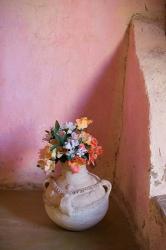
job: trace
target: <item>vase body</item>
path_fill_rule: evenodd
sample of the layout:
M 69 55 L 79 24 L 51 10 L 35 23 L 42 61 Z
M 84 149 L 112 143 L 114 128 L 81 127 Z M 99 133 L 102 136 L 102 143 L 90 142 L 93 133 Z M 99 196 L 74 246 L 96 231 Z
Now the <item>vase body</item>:
M 48 215 L 56 224 L 66 229 L 76 231 L 81 231 L 93 226 L 99 222 L 105 215 L 108 209 L 109 203 L 109 196 L 111 189 L 111 183 L 105 180 L 101 180 L 100 178 L 93 174 L 89 173 L 85 165 L 80 167 L 80 171 L 74 174 L 70 171 L 68 171 L 64 168 L 62 175 L 57 178 L 49 177 L 45 182 L 44 198 L 45 208 Z

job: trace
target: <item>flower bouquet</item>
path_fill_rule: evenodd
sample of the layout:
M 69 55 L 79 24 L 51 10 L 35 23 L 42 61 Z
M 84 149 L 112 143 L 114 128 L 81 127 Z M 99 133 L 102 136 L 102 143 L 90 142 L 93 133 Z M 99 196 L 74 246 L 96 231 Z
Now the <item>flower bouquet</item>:
M 78 173 L 81 166 L 86 165 L 91 165 L 89 164 L 95 165 L 95 161 L 98 156 L 102 154 L 102 147 L 98 145 L 97 139 L 90 134 L 86 131 L 88 127 L 92 122 L 92 120 L 90 120 L 86 117 L 78 119 L 74 122 L 68 122 L 61 124 L 57 121 L 55 122 L 55 126 L 50 129 L 51 130 L 46 130 L 46 135 L 44 139 L 48 144 L 40 151 L 40 155 L 37 166 L 44 170 L 46 172 L 50 172 L 55 170 L 57 162 L 66 163 L 67 161 L 67 164 L 72 173 Z
M 107 211 L 109 203 L 109 196 L 111 189 L 111 182 L 104 180 L 102 180 L 97 176 L 89 172 L 86 167 L 88 165 L 95 165 L 95 161 L 102 152 L 102 148 L 94 137 L 86 131 L 88 127 L 93 121 L 86 118 L 88 117 L 85 117 L 78 119 L 74 122 L 68 122 L 61 124 L 57 121 L 55 122 L 55 126 L 46 131 L 46 135 L 44 139 L 47 143 L 45 147 L 40 151 L 40 155 L 37 166 L 44 170 L 47 176 L 44 185 L 44 203 L 46 211 L 51 220 L 55 222 L 58 225 L 69 230 L 74 230 L 78 231 L 86 229 L 96 224 L 103 218 Z M 51 174 L 59 168 L 57 164 L 58 162 L 62 162 L 62 170 L 61 174 Z

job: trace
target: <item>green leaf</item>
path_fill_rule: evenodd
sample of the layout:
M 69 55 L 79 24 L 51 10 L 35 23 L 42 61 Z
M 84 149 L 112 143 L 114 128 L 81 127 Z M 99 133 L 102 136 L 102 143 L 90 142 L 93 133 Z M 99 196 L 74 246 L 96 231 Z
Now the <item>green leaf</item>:
M 83 143 L 82 142 L 82 138 L 79 139 L 79 144 Z
M 72 159 L 71 155 L 67 155 L 66 158 L 67 156 L 67 160 L 71 160 Z
M 89 159 L 89 153 L 84 153 L 86 154 L 82 157 L 88 159 Z
M 54 138 L 54 130 L 55 129 L 51 128 L 51 134 L 53 140 Z
M 60 126 L 60 125 L 58 121 L 56 120 L 55 125 L 55 129 L 54 130 L 56 134 L 59 130 Z
M 60 135 L 59 137 L 59 135 L 55 133 L 54 136 L 58 143 L 58 145 L 62 145 L 61 146 L 63 145 L 63 141 L 61 137 Z
M 66 134 L 62 137 L 61 138 L 62 145 L 64 145 L 64 143 L 67 139 L 68 135 Z

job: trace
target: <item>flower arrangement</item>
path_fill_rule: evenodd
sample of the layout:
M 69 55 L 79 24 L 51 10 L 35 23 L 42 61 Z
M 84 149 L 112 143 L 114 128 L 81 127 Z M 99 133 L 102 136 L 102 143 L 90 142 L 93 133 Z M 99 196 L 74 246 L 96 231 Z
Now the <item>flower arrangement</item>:
M 51 130 L 46 130 L 46 135 L 44 139 L 48 144 L 40 151 L 40 155 L 37 166 L 46 171 L 54 171 L 56 166 L 59 161 L 63 163 L 67 162 L 70 170 L 74 173 L 79 172 L 80 167 L 86 164 L 91 165 L 89 164 L 95 165 L 95 160 L 97 159 L 98 155 L 102 154 L 102 147 L 98 145 L 97 139 L 90 134 L 86 132 L 87 126 L 93 122 L 86 117 L 82 117 L 84 118 L 76 119 L 75 123 L 71 122 L 67 122 L 60 125 L 58 121 L 55 122 L 55 126 L 50 129 Z

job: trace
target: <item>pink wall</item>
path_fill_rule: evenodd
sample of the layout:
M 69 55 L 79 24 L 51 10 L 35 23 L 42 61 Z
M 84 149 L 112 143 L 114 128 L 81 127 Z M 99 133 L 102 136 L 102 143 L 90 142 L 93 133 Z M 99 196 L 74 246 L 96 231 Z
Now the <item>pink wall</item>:
M 124 71 L 124 63 L 126 44 L 122 44 L 125 31 L 132 15 L 137 12 L 146 13 L 150 15 L 159 15 L 162 9 L 164 1 L 150 0 L 152 1 L 122 0 L 117 1 L 111 0 L 78 1 L 66 0 L 28 0 L 0 0 L 0 89 L 0 112 L 1 116 L 0 131 L 0 179 L 1 185 L 12 186 L 25 184 L 30 185 L 40 183 L 43 177 L 42 173 L 35 167 L 38 149 L 40 148 L 43 131 L 54 123 L 55 118 L 61 121 L 69 120 L 87 114 L 94 120 L 94 132 L 99 138 L 105 150 L 105 155 L 101 162 L 104 170 L 101 174 L 109 173 L 110 177 L 112 176 L 114 160 L 117 148 L 120 125 L 120 118 L 122 99 L 122 91 Z
M 149 136 L 149 104 L 146 92 L 144 79 L 136 54 L 135 43 L 135 39 L 132 26 L 130 30 L 129 49 L 128 54 L 126 75 L 124 95 L 123 112 L 123 121 L 119 152 L 117 158 L 117 163 L 115 181 L 118 190 L 123 196 L 125 201 L 127 201 L 127 207 L 130 211 L 130 216 L 138 227 L 143 233 L 145 238 L 147 238 L 147 220 L 149 216 L 149 192 L 150 184 L 149 186 L 150 177 L 149 173 L 150 169 L 150 159 Z

